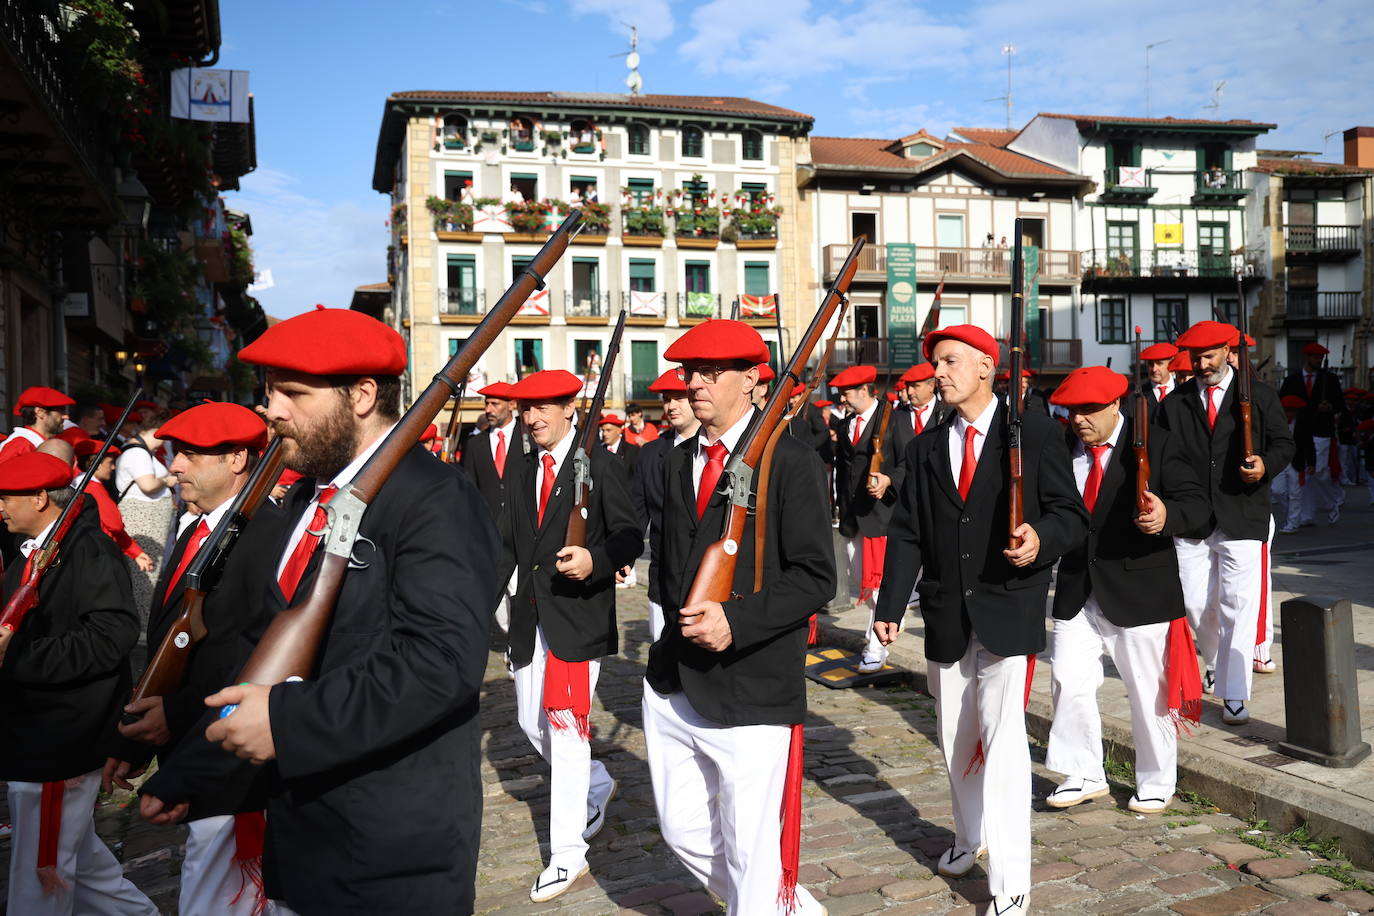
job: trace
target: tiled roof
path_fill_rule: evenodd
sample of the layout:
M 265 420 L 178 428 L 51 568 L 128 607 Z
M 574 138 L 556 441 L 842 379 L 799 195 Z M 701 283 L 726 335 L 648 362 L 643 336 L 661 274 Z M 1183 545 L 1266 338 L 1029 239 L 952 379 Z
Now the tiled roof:
M 1277 128 L 1276 124 L 1237 119 L 1224 121 L 1201 119 L 1182 119 L 1170 117 L 1153 118 L 1046 113 L 1042 112 L 1035 116 L 1073 120 L 1081 126 L 1090 125 L 1097 122 L 1130 123 L 1163 127 L 1174 126 L 1230 128 L 1254 128 L 1259 133 Z
M 1271 174 L 1304 175 L 1319 176 L 1323 175 L 1336 176 L 1362 176 L 1374 174 L 1374 169 L 1364 168 L 1338 163 L 1317 162 L 1310 160 L 1290 158 L 1259 158 L 1253 171 Z
M 564 106 L 681 112 L 721 113 L 787 121 L 813 121 L 810 115 L 741 97 L 649 94 L 639 95 L 612 93 L 473 91 L 419 91 L 396 92 L 391 96 L 391 100 Z
M 388 293 L 391 291 L 391 285 L 387 282 L 374 283 L 362 285 L 355 287 L 355 292 L 367 294 Z
M 813 136 L 811 140 L 812 161 L 815 165 L 919 173 L 955 157 L 965 155 L 1008 177 L 1075 178 L 1072 173 L 1024 155 L 984 143 L 945 142 L 943 152 L 921 159 L 913 159 L 891 152 L 894 141 L 882 139 L 821 137 Z
M 1004 146 L 1017 136 L 1018 131 L 1014 130 L 989 128 L 955 127 L 952 132 L 972 142 L 986 144 L 999 147 Z

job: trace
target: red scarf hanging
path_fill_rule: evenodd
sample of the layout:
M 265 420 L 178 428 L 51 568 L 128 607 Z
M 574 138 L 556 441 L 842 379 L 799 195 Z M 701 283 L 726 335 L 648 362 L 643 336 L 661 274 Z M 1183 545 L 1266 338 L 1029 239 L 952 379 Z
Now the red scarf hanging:
M 1026 655 L 1027 662 L 1023 698 L 1023 711 L 1027 708 L 1035 670 L 1036 654 Z M 980 737 L 974 752 L 964 772 L 965 777 L 981 769 L 985 761 L 985 753 L 982 741 Z
M 1185 722 L 1199 723 L 1202 711 L 1202 685 L 1197 665 L 1195 644 L 1185 617 L 1171 621 L 1168 635 L 1165 671 L 1167 704 L 1176 729 L 1192 734 Z
M 1342 469 L 1339 452 L 1340 450 L 1339 439 L 1332 437 L 1330 443 L 1328 454 L 1328 466 L 1332 476 L 1332 482 L 1339 486 L 1341 481 Z
M 560 730 L 575 729 L 582 740 L 589 740 L 590 734 L 589 716 L 590 710 L 589 662 L 564 662 L 549 651 L 546 655 L 543 692 L 543 705 L 551 727 Z
M 1269 606 L 1269 577 L 1270 564 L 1269 545 L 1267 541 L 1261 544 L 1261 555 L 1262 559 L 1258 623 L 1255 644 L 1260 645 L 1266 641 Z
M 804 724 L 799 723 L 791 726 L 788 760 L 781 806 L 781 842 L 780 847 L 782 867 L 778 900 L 788 914 L 795 912 L 797 905 L 797 888 L 799 877 L 799 867 L 804 751 Z
M 887 536 L 871 538 L 864 536 L 862 540 L 862 571 L 860 595 L 860 603 L 876 595 L 881 585 Z
M 57 870 L 57 864 L 65 788 L 65 781 L 43 782 L 41 793 L 37 861 L 36 866 L 39 883 L 45 895 L 51 895 L 67 887 Z
M 262 861 L 265 833 L 265 813 L 260 811 L 238 813 L 234 815 L 235 844 L 234 863 L 240 868 L 241 884 L 238 891 L 229 902 L 236 905 L 251 885 L 254 891 L 253 916 L 264 913 L 266 905 L 262 874 Z

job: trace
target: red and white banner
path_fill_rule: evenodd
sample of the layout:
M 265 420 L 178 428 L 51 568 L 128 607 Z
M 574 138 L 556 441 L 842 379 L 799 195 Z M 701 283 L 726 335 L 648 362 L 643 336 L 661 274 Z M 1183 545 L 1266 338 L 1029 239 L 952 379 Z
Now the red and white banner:
M 549 317 L 549 292 L 547 288 L 532 293 L 519 310 L 518 315 L 526 316 Z
M 665 317 L 664 301 L 663 292 L 630 291 L 630 312 L 631 316 L 661 318 Z
M 474 210 L 474 219 L 473 230 L 480 232 L 509 232 L 512 228 L 503 205 L 486 205 Z
M 746 295 L 740 295 L 740 317 L 745 318 L 771 318 L 775 316 L 777 308 L 776 294 L 764 295 Z

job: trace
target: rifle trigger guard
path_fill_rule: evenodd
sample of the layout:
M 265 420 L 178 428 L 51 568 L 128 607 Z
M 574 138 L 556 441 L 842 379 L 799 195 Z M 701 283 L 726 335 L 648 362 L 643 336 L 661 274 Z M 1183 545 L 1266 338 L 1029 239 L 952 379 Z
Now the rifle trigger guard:
M 353 567 L 355 545 L 360 539 L 375 547 L 374 543 L 359 535 L 359 529 L 367 504 L 354 495 L 351 487 L 344 487 L 337 492 L 326 508 L 326 525 L 323 533 L 321 546 L 328 552 L 347 559 Z
M 753 470 L 741 460 L 732 458 L 723 475 L 722 493 L 727 496 L 731 504 L 742 507 L 751 512 L 755 509 L 756 497 L 752 492 Z
M 370 566 L 370 562 L 365 562 L 357 558 L 356 551 L 358 544 L 367 544 L 375 553 L 376 547 L 375 542 L 365 536 L 359 534 L 355 541 L 353 550 L 350 554 L 348 568 L 351 569 L 365 569 Z

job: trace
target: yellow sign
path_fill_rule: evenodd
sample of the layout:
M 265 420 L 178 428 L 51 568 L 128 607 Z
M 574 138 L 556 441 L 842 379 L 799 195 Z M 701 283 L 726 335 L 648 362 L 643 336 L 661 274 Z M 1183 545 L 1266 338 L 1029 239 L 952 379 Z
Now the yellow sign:
M 1154 224 L 1154 240 L 1156 245 L 1181 245 L 1183 241 L 1183 225 L 1175 223 L 1163 224 Z

